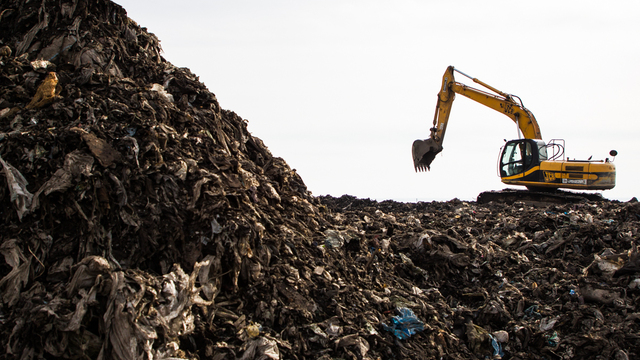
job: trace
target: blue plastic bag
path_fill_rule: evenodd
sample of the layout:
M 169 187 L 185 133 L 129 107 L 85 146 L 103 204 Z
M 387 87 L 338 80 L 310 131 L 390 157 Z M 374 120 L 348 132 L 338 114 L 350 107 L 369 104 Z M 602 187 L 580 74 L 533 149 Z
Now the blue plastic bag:
M 504 352 L 503 352 L 501 344 L 497 341 L 495 337 L 491 335 L 489 335 L 493 349 L 494 349 L 494 354 L 493 352 L 494 357 L 499 356 L 499 358 L 505 357 L 504 356 Z
M 399 313 L 399 315 L 393 317 L 391 326 L 382 323 L 383 329 L 393 333 L 398 339 L 402 340 L 406 339 L 420 331 L 424 330 L 424 323 L 418 319 L 412 310 L 405 307 L 396 309 Z

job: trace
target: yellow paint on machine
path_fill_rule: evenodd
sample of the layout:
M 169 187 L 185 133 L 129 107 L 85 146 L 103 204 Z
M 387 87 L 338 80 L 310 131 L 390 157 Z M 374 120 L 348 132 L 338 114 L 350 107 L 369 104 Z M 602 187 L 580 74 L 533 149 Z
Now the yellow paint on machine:
M 523 173 L 508 177 L 503 177 L 502 181 L 507 184 L 534 187 L 540 187 L 557 188 L 560 182 L 563 188 L 602 190 L 611 189 L 615 187 L 615 166 L 607 162 L 572 162 L 568 163 L 564 161 L 543 161 L 539 166 L 535 166 Z M 522 180 L 526 177 L 539 171 L 542 172 L 543 181 Z

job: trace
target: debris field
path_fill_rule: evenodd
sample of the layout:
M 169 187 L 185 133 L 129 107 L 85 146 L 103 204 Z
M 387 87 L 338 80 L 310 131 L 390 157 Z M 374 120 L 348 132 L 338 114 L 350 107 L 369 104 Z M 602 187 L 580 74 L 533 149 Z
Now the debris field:
M 188 69 L 175 67 L 161 56 L 160 40 L 132 20 L 121 6 L 106 0 L 0 0 L 0 359 L 584 359 L 632 359 L 640 356 L 640 260 L 637 249 L 640 206 L 637 201 L 587 201 L 569 204 L 481 203 L 460 201 L 407 203 L 312 195 L 300 176 L 248 130 L 248 122 L 232 111 L 222 109 L 215 96 Z

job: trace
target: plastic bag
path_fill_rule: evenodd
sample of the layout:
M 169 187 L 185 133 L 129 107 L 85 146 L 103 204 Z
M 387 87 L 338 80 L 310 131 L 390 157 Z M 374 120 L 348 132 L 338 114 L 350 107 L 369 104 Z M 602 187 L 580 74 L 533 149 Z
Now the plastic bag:
M 417 333 L 424 330 L 424 323 L 418 319 L 414 313 L 410 308 L 402 307 L 397 309 L 400 315 L 392 317 L 392 326 L 389 326 L 383 323 L 382 324 L 383 328 L 387 331 L 391 332 L 399 339 L 404 340 Z

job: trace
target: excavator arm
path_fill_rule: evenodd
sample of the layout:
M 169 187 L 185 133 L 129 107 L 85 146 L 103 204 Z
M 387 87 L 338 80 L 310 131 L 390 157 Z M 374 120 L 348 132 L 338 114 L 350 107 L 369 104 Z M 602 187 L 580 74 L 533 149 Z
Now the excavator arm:
M 429 138 L 425 140 L 415 140 L 412 146 L 412 154 L 415 171 L 424 171 L 430 169 L 430 164 L 438 153 L 442 151 L 442 145 L 453 102 L 456 94 L 460 94 L 506 115 L 516 123 L 523 137 L 527 139 L 541 139 L 541 132 L 534 115 L 524 107 L 521 100 L 516 96 L 502 92 L 479 80 L 471 77 L 454 68 L 453 66 L 449 66 L 443 75 L 442 86 L 440 90 L 434 116 L 433 124 Z M 471 87 L 455 81 L 454 70 L 495 93 L 491 93 Z

